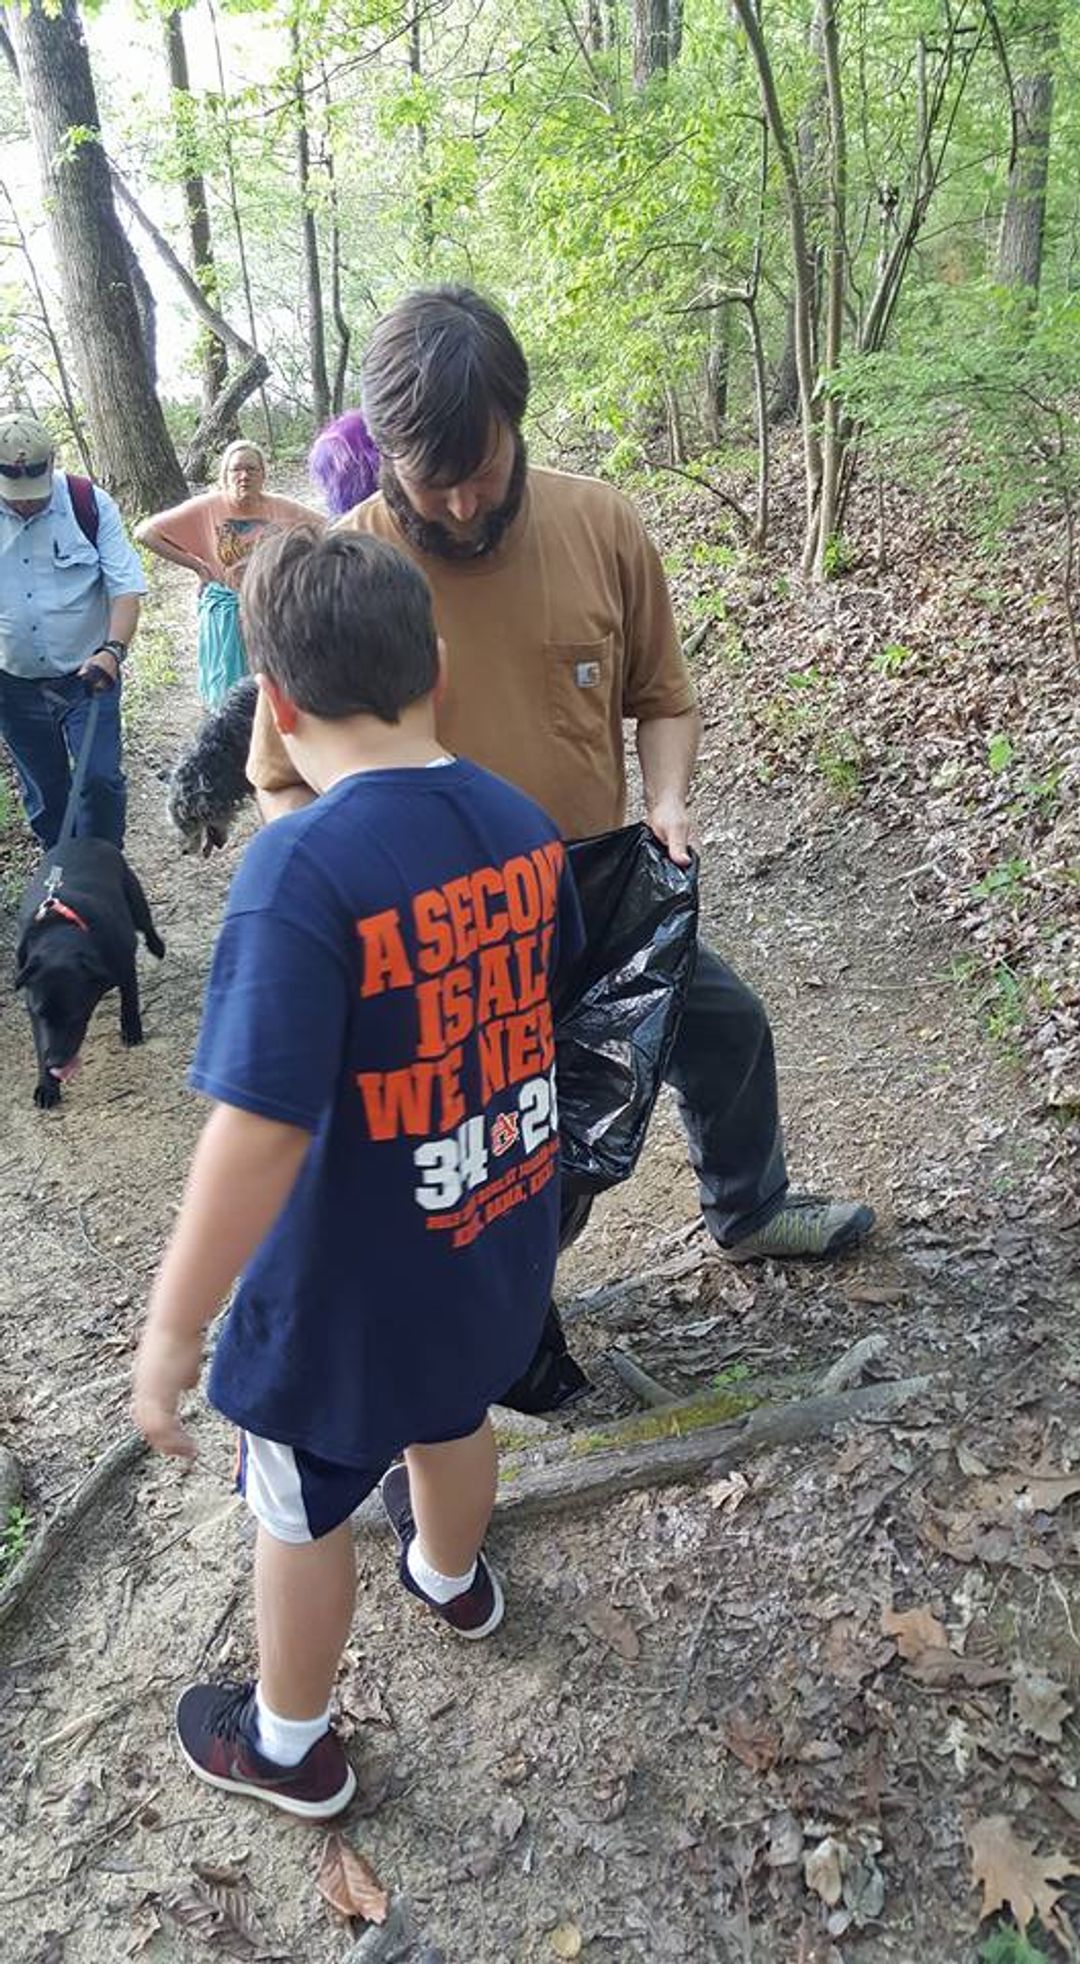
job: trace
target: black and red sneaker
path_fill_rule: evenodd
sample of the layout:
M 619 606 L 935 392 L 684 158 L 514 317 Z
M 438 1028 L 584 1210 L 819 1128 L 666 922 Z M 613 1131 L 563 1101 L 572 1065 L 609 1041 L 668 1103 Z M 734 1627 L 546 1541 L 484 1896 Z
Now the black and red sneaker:
M 195 1774 L 206 1783 L 223 1790 L 257 1798 L 298 1817 L 319 1821 L 334 1816 L 347 1806 L 356 1788 L 356 1777 L 334 1732 L 327 1730 L 296 1766 L 284 1767 L 266 1758 L 259 1750 L 254 1682 L 238 1683 L 199 1683 L 188 1686 L 176 1704 L 175 1723 L 181 1750 Z
M 407 1467 L 400 1462 L 393 1465 L 383 1477 L 380 1486 L 381 1499 L 400 1547 L 399 1577 L 404 1586 L 463 1638 L 474 1641 L 482 1639 L 493 1633 L 503 1619 L 505 1604 L 502 1587 L 497 1576 L 488 1564 L 482 1552 L 478 1554 L 472 1579 L 466 1590 L 444 1603 L 437 1602 L 422 1590 L 411 1575 L 407 1562 L 408 1549 L 417 1533 L 412 1513 Z

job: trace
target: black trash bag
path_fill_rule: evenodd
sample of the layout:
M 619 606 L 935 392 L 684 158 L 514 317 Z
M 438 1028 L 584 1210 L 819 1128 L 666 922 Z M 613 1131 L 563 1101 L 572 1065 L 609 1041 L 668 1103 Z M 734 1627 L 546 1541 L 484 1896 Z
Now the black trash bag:
M 535 1415 L 557 1411 L 576 1401 L 592 1388 L 584 1372 L 568 1350 L 560 1316 L 553 1302 L 548 1309 L 537 1348 L 526 1371 L 503 1395 L 499 1402 L 511 1409 Z M 563 1183 L 560 1195 L 559 1252 L 570 1246 L 583 1230 L 591 1212 L 594 1196 L 590 1194 L 575 1194 Z
M 573 1195 L 596 1194 L 629 1178 L 637 1163 L 674 1042 L 696 956 L 698 901 L 696 859 L 688 869 L 676 866 L 645 825 L 637 824 L 570 845 L 568 855 L 583 913 L 587 942 L 582 956 L 560 983 L 554 1006 L 563 1189 Z
M 551 1304 L 548 1309 L 539 1344 L 526 1372 L 506 1391 L 498 1402 L 509 1409 L 535 1415 L 557 1411 L 576 1401 L 592 1388 L 590 1382 L 568 1350 L 561 1320 L 555 1305 Z
M 637 1162 L 674 1041 L 695 959 L 698 903 L 696 861 L 687 870 L 676 867 L 644 825 L 635 825 L 569 846 L 569 858 L 580 898 L 587 946 L 571 972 L 561 981 L 555 1005 L 562 1178 L 559 1247 L 562 1252 L 584 1230 L 596 1194 L 630 1177 Z M 592 1387 L 568 1350 L 558 1311 L 550 1305 L 535 1355 L 525 1373 L 499 1400 L 509 1408 L 532 1414 L 562 1410 Z

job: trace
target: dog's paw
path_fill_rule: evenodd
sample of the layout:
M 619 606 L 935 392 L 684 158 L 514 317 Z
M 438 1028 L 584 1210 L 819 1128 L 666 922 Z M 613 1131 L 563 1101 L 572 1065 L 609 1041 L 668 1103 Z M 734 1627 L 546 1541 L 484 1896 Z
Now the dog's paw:
M 61 1100 L 61 1089 L 59 1081 L 50 1076 L 39 1080 L 35 1086 L 33 1097 L 33 1102 L 38 1109 L 49 1109 L 55 1107 Z
M 133 1024 L 121 1024 L 121 1040 L 123 1045 L 128 1048 L 140 1046 L 145 1041 L 141 1021 Z

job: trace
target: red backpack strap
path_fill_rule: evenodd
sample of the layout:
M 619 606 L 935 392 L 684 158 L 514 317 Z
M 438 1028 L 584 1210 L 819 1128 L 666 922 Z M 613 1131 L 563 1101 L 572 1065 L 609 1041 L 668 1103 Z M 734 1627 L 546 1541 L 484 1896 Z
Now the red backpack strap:
M 67 485 L 74 515 L 80 529 L 91 544 L 96 547 L 99 528 L 99 511 L 93 484 L 89 478 L 70 473 L 65 473 Z

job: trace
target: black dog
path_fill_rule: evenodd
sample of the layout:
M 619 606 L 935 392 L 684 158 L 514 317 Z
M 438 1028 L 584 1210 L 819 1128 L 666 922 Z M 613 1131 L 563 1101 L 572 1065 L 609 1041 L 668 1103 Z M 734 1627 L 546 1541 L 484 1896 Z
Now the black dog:
M 167 798 L 168 817 L 179 835 L 184 853 L 199 850 L 204 857 L 225 844 L 236 814 L 254 794 L 245 773 L 258 692 L 254 678 L 248 676 L 233 686 L 219 707 L 206 717 L 189 749 L 181 757 L 171 775 Z
M 32 882 L 20 911 L 15 988 L 24 992 L 33 1031 L 39 1072 L 33 1100 L 38 1107 L 51 1107 L 61 1099 L 61 1085 L 77 1070 L 81 1045 L 93 1011 L 110 988 L 119 987 L 121 1032 L 123 1044 L 131 1047 L 143 1041 L 135 958 L 137 929 L 156 958 L 166 953 L 139 881 L 115 846 L 103 840 L 78 838 L 46 854 Z

